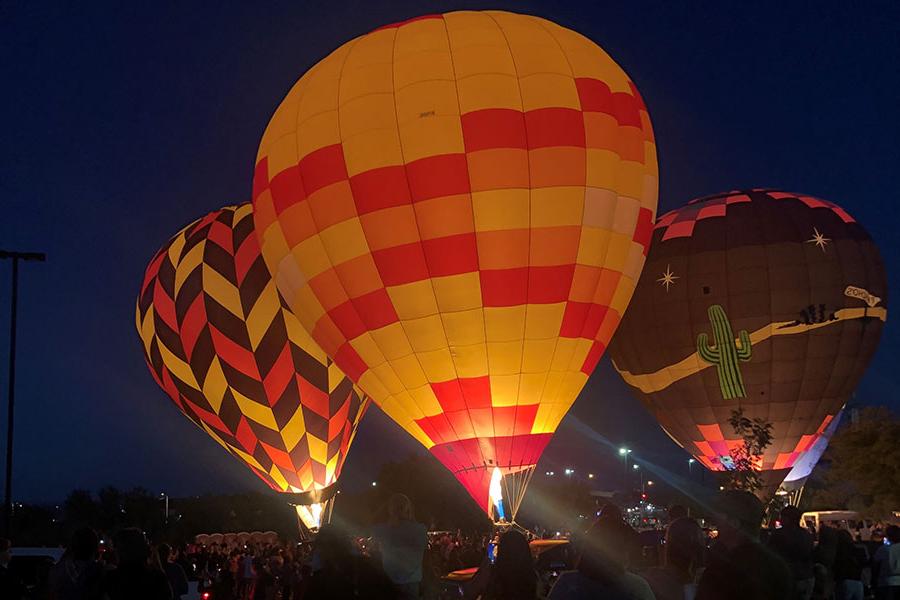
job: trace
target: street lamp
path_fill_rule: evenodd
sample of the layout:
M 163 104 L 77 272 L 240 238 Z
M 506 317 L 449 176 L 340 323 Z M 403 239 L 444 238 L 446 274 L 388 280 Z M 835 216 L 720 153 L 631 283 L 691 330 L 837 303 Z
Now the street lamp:
M 618 451 L 619 455 L 624 458 L 624 465 L 626 480 L 627 485 L 628 461 L 628 457 L 631 452 L 631 450 L 625 447 L 620 447 Z
M 692 475 L 692 470 L 693 464 L 697 461 L 693 458 L 689 458 L 688 460 L 689 470 L 689 475 Z
M 593 473 L 589 473 L 588 476 L 589 479 L 593 479 L 594 478 L 594 474 Z
M 565 472 L 565 475 L 570 476 L 574 473 L 574 469 L 570 468 L 566 468 L 564 472 Z
M 376 481 L 372 481 L 371 483 L 372 487 L 376 487 L 377 486 L 377 482 Z

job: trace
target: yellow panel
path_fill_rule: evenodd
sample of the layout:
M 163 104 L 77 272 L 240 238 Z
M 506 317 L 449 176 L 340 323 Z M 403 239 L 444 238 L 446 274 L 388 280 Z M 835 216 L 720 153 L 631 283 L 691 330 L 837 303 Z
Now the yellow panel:
M 393 94 L 392 75 L 393 69 L 389 53 L 384 61 L 374 62 L 360 66 L 351 67 L 348 63 L 342 74 L 340 85 L 340 99 L 342 103 L 370 94 Z
M 590 350 L 593 345 L 593 341 L 581 338 L 577 338 L 574 349 L 571 356 L 568 370 L 572 372 L 579 371 Z
M 415 355 L 409 355 L 397 359 L 391 360 L 390 363 L 393 369 L 403 383 L 406 389 L 413 389 L 427 384 L 427 379 L 418 359 Z
M 203 395 L 215 413 L 218 414 L 221 407 L 221 403 L 228 386 L 227 382 L 218 357 L 214 356 L 211 362 L 204 379 L 203 388 Z M 167 363 L 170 371 L 172 370 Z M 177 376 L 179 375 L 173 371 Z
M 526 311 L 525 305 L 506 307 L 484 307 L 484 313 L 486 340 L 494 342 L 521 340 L 524 336 Z
M 177 298 L 183 284 L 200 264 L 202 264 L 206 241 L 197 244 L 185 253 L 183 257 L 173 262 L 175 269 L 174 293 Z M 178 239 L 184 239 L 182 235 Z
M 541 339 L 540 340 L 528 339 L 524 340 L 523 359 L 521 370 L 524 373 L 544 373 L 549 370 L 557 339 Z
M 435 382 L 448 381 L 456 378 L 456 375 L 449 349 L 443 347 L 442 349 L 426 352 L 422 352 L 417 355 L 427 378 L 429 382 Z
M 482 303 L 479 273 L 475 272 L 456 275 L 432 278 L 432 283 L 438 306 L 443 313 L 468 310 L 480 307 Z
M 269 472 L 270 477 L 274 480 L 281 490 L 285 490 L 289 487 L 288 483 L 277 466 L 278 465 L 273 464 Z
M 621 161 L 617 154 L 609 150 L 602 149 L 586 148 L 586 154 L 587 170 L 586 185 L 592 187 L 605 189 L 613 191 L 617 191 L 617 180 L 619 169 L 619 165 Z
M 331 362 L 327 365 L 328 383 L 328 390 L 329 394 L 333 393 L 337 388 L 346 378 L 346 376 L 336 363 Z M 358 393 L 360 391 L 354 390 Z
M 394 99 L 392 94 L 370 94 L 350 101 L 341 106 L 339 113 L 341 135 L 343 139 L 348 139 L 363 132 L 380 129 L 396 130 L 396 113 Z
M 274 140 L 269 144 L 267 157 L 268 159 L 268 168 L 270 173 L 279 173 L 297 164 L 299 159 L 298 154 L 297 138 L 295 133 L 290 133 Z
M 393 370 L 390 363 L 383 363 L 371 369 L 391 394 L 397 394 L 404 391 L 404 386 L 397 375 Z
M 427 114 L 421 118 L 402 124 L 400 128 L 401 141 L 404 159 L 406 163 L 432 156 L 464 152 L 463 136 L 459 116 L 440 116 Z
M 333 265 L 338 265 L 369 252 L 369 250 L 361 224 L 358 218 L 352 218 L 333 225 L 321 231 L 319 235 Z
M 327 442 L 312 436 L 307 436 L 307 440 L 309 447 L 309 454 L 311 459 L 316 462 L 323 464 L 327 463 Z
M 276 422 L 271 408 L 244 396 L 231 386 L 230 390 L 242 414 L 249 419 L 272 430 L 278 430 L 278 426 Z
M 412 348 L 409 343 L 406 332 L 400 322 L 395 322 L 378 329 L 373 330 L 369 333 L 373 338 L 384 355 L 389 360 L 393 360 L 408 355 L 412 353 Z
M 559 338 L 551 365 L 551 371 L 567 371 L 571 362 L 571 358 L 575 350 L 577 343 L 577 339 L 563 338 Z
M 457 312 L 445 312 L 441 314 L 447 342 L 450 347 L 481 343 L 485 341 L 484 317 L 481 307 L 472 310 Z
M 584 216 L 583 214 L 584 225 L 612 230 L 618 197 L 614 191 L 603 189 L 589 187 L 585 189 L 584 206 Z
M 577 370 L 571 371 L 567 374 L 560 391 L 560 398 L 563 399 L 563 409 L 564 413 L 568 409 L 578 396 L 587 381 L 588 376 Z
M 444 50 L 416 52 L 408 54 L 404 57 L 395 59 L 394 64 L 394 90 L 399 90 L 416 82 L 426 80 L 453 80 L 453 69 L 448 50 L 445 46 Z
M 382 353 L 376 342 L 368 332 L 365 332 L 354 339 L 349 341 L 350 345 L 354 348 L 364 362 L 369 368 L 373 368 L 386 362 L 386 359 Z
M 433 416 L 442 412 L 443 410 L 438 401 L 430 385 L 423 385 L 409 391 L 409 395 L 412 401 L 410 405 L 413 418 L 417 419 L 426 416 Z
M 618 233 L 611 233 L 606 256 L 604 267 L 619 271 L 624 270 L 630 248 L 632 242 L 631 235 L 627 235 Z
M 244 314 L 238 289 L 209 265 L 204 263 L 202 266 L 202 271 L 203 281 L 202 286 L 205 292 L 230 312 L 242 320 L 244 319 Z
M 461 378 L 470 378 L 486 376 L 489 372 L 487 354 L 485 344 L 481 343 L 467 346 L 457 346 L 452 348 L 451 351 L 457 375 Z
M 527 304 L 526 316 L 525 339 L 543 339 L 556 338 L 559 334 L 566 303 L 562 302 L 551 304 Z
M 283 320 L 286 326 L 287 338 L 294 344 L 302 349 L 320 363 L 325 365 L 328 358 L 325 353 L 312 338 L 305 327 L 304 328 L 293 314 L 282 309 Z
M 264 336 L 269 329 L 274 319 L 281 317 L 281 305 L 273 279 L 269 280 L 263 293 L 258 296 L 257 300 L 250 310 L 246 320 L 246 325 L 252 349 L 255 351 Z
M 381 167 L 399 165 L 403 164 L 402 154 L 399 137 L 396 128 L 389 130 L 380 129 L 368 131 L 342 141 L 345 161 L 349 177 L 354 175 Z
M 281 435 L 285 448 L 288 452 L 292 451 L 297 444 L 306 432 L 305 424 L 304 420 L 302 407 L 298 406 L 294 414 L 281 430 Z
M 457 11 L 443 14 L 444 20 L 452 46 L 455 48 L 489 43 L 506 47 L 505 39 L 497 23 L 491 15 L 483 11 Z
M 369 369 L 359 377 L 358 385 L 363 392 L 373 400 L 376 404 L 380 406 L 390 394 L 374 373 Z
M 608 266 L 607 255 L 612 235 L 608 230 L 594 227 L 583 227 L 579 243 L 578 255 L 576 260 L 578 264 L 593 266 Z
M 630 281 L 623 277 L 616 289 L 609 306 L 613 310 L 620 314 L 623 314 L 634 291 L 634 282 Z
M 583 213 L 585 201 L 585 188 L 578 186 L 557 187 L 533 189 L 531 193 L 531 219 L 532 227 L 543 227 L 577 225 L 581 225 L 583 221 Z
M 617 190 L 620 195 L 635 198 L 640 198 L 643 196 L 644 176 L 644 166 L 638 163 L 629 161 L 621 161 L 617 181 Z
M 479 75 L 472 75 L 458 81 L 457 85 L 459 96 L 459 108 L 462 115 L 477 110 L 492 108 L 504 108 L 522 111 L 522 101 L 518 81 L 515 77 L 493 73 L 488 73 Z
M 446 348 L 447 344 L 446 338 L 444 333 L 442 321 L 439 314 L 434 314 L 416 319 L 411 319 L 402 321 L 402 325 L 410 344 L 415 352 L 419 352 Z
M 528 189 L 499 189 L 487 191 L 473 192 L 472 199 L 475 222 L 476 231 L 516 229 L 529 229 L 529 213 L 530 195 Z
M 516 73 L 515 65 L 505 43 L 501 45 L 487 44 L 473 45 L 462 47 L 453 47 L 452 57 L 456 76 L 460 80 L 476 74 L 500 74 L 515 77 Z
M 325 480 L 326 484 L 330 484 L 334 481 L 334 477 L 339 458 L 339 454 L 334 454 L 331 458 L 326 465 L 326 473 Z
M 643 246 L 639 243 L 632 241 L 624 270 L 622 271 L 623 275 L 633 281 L 638 279 L 643 266 L 644 265 L 645 257 L 643 253 Z
M 529 111 L 542 108 L 554 107 L 570 108 L 581 111 L 580 102 L 573 79 L 569 75 L 546 74 L 538 74 L 519 79 L 524 111 Z
M 617 204 L 613 224 L 613 231 L 630 236 L 633 235 L 637 221 L 639 209 L 639 202 L 633 198 L 627 197 L 620 197 Z
M 297 117 L 300 122 L 310 116 L 330 110 L 334 110 L 338 104 L 338 89 L 339 79 L 336 71 L 325 77 L 315 77 L 316 81 L 313 81 L 312 70 L 303 79 L 309 78 L 309 82 L 298 100 Z M 315 67 L 322 73 L 321 68 L 325 67 L 323 60 Z M 331 65 L 337 67 L 341 65 Z
M 436 80 L 428 80 L 415 83 L 397 91 L 396 98 L 397 121 L 401 124 L 412 123 L 435 116 L 459 116 L 459 111 L 456 87 L 454 81 Z
M 488 357 L 491 374 L 506 375 L 517 374 L 521 371 L 522 361 L 522 351 L 523 341 L 518 340 L 507 342 L 487 342 Z
M 492 406 L 502 407 L 503 406 L 514 406 L 518 404 L 520 374 L 506 375 L 496 375 L 492 373 L 490 376 L 490 382 Z
M 168 369 L 175 377 L 196 389 L 200 388 L 189 365 L 173 354 L 164 344 L 160 343 L 158 347 L 164 363 Z
M 314 329 L 315 325 L 318 321 L 325 313 L 323 308 L 318 299 L 313 293 L 309 286 L 304 286 L 298 290 L 296 298 L 292 306 L 295 315 L 299 315 L 304 319 L 303 324 L 308 331 Z
M 299 244 L 291 250 L 291 254 L 299 266 L 301 271 L 308 280 L 330 268 L 332 264 L 319 236 L 314 235 Z
M 297 154 L 302 157 L 316 150 L 340 143 L 341 139 L 339 127 L 338 109 L 335 109 L 309 117 L 297 126 L 297 135 L 295 141 L 297 145 Z
M 522 373 L 519 386 L 519 403 L 525 405 L 535 404 L 541 402 L 544 388 L 547 378 L 547 372 L 541 372 L 537 373 Z
M 430 280 L 423 280 L 397 286 L 391 286 L 386 289 L 399 319 L 406 320 L 418 318 L 429 315 L 437 314 L 438 310 Z
M 415 55 L 425 52 L 447 48 L 446 31 L 442 19 L 424 19 L 408 23 L 402 27 L 397 29 L 395 48 L 395 54 L 399 57 L 404 57 L 408 55 Z
M 542 402 L 538 407 L 531 433 L 534 434 L 538 434 L 552 432 L 552 430 L 547 429 L 547 422 L 552 419 L 552 415 L 556 412 L 556 404 L 549 402 Z

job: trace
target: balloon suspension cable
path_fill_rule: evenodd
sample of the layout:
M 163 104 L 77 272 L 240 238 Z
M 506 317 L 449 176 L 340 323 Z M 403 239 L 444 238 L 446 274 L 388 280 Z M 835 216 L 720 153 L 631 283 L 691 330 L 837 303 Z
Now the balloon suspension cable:
M 501 483 L 503 490 L 503 497 L 509 508 L 509 515 L 506 521 L 498 521 L 496 524 L 500 526 L 506 523 L 515 524 L 515 520 L 524 497 L 526 491 L 537 465 L 532 465 L 523 468 L 515 472 L 508 472 L 502 476 Z

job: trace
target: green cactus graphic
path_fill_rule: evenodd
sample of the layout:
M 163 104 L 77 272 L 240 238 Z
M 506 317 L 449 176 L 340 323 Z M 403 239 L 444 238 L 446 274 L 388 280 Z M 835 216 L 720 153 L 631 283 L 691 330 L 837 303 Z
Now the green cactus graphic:
M 735 341 L 733 332 L 724 309 L 719 305 L 713 305 L 708 308 L 708 314 L 713 330 L 715 345 L 710 347 L 706 333 L 699 334 L 697 340 L 697 350 L 700 357 L 705 361 L 716 365 L 721 391 L 724 399 L 729 399 L 745 397 L 745 391 L 739 366 L 739 361 L 749 361 L 751 357 L 751 343 L 749 335 L 746 330 L 740 330 L 739 335 L 739 346 Z

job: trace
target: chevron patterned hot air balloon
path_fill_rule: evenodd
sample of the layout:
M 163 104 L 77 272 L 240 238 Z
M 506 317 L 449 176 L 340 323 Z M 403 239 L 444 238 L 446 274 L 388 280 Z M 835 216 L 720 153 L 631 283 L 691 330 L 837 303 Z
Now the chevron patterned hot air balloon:
M 303 524 L 313 530 L 329 515 L 332 496 L 350 445 L 368 402 L 313 340 L 291 312 L 284 306 L 263 260 L 254 231 L 251 204 L 217 210 L 184 228 L 158 252 L 147 268 L 137 305 L 136 323 L 152 375 L 182 412 L 275 490 L 288 493 Z
M 856 387 L 876 349 L 887 314 L 887 280 L 877 247 L 863 227 L 839 205 L 807 195 L 756 188 L 697 199 L 660 217 L 655 226 L 648 261 L 628 311 L 609 350 L 616 368 L 669 435 L 710 470 L 732 469 L 732 450 L 744 446 L 729 422 L 733 410 L 742 409 L 746 417 L 763 419 L 773 425 L 773 443 L 756 462 L 765 484 L 761 494 L 772 492 L 794 466 L 829 432 L 829 427 Z
M 258 151 L 253 196 L 256 224 L 264 256 L 285 299 L 324 350 L 391 417 L 450 469 L 482 508 L 491 514 L 491 488 L 505 490 L 506 514 L 514 516 L 536 462 L 603 353 L 627 305 L 644 262 L 656 207 L 658 170 L 649 116 L 632 81 L 602 49 L 581 35 L 538 17 L 490 11 L 437 14 L 381 28 L 343 45 L 307 72 L 292 88 L 271 119 Z

